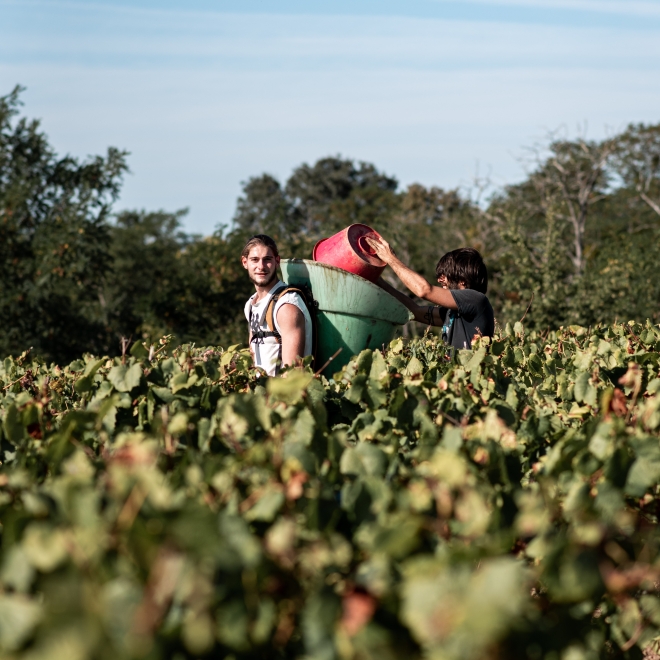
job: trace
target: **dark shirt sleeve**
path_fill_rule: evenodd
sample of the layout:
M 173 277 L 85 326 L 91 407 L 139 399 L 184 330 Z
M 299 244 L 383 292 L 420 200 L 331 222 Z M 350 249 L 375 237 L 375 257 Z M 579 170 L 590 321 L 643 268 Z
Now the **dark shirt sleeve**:
M 451 293 L 457 305 L 457 311 L 467 322 L 472 322 L 483 313 L 489 303 L 487 298 L 483 293 L 470 289 L 452 289 Z

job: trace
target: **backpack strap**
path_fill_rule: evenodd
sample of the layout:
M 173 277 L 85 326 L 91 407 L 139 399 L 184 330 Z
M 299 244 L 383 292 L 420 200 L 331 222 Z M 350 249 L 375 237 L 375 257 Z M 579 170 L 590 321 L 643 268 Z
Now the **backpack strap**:
M 279 298 L 287 289 L 287 287 L 281 287 L 271 298 L 265 312 L 265 319 L 267 326 L 269 329 L 269 336 L 274 336 L 281 347 L 282 339 L 280 334 L 276 329 L 274 321 L 274 311 L 275 305 Z
M 280 346 L 279 355 L 281 361 L 281 354 L 282 338 L 275 326 L 274 312 L 276 304 L 280 297 L 286 293 L 291 292 L 299 293 L 303 301 L 311 319 L 312 340 L 312 365 L 315 364 L 318 341 L 318 325 L 317 321 L 318 303 L 314 299 L 309 287 L 285 286 L 278 290 L 272 297 L 265 312 L 265 320 L 269 331 L 263 331 L 264 336 L 271 336 L 275 337 Z
M 279 334 L 275 331 L 266 331 L 258 330 L 260 331 L 253 332 L 251 341 L 254 342 L 258 340 L 270 337 L 276 337 L 281 344 L 281 338 Z
M 286 286 L 281 288 L 271 297 L 265 313 L 265 320 L 269 330 L 268 336 L 274 336 L 280 344 L 282 343 L 280 334 L 275 327 L 274 313 L 276 303 L 283 294 L 290 292 L 298 292 L 305 302 L 305 292 L 299 288 L 294 286 Z
M 273 330 L 267 330 L 255 329 L 259 326 L 254 326 L 254 320 L 256 316 L 251 307 L 250 309 L 249 321 L 251 330 L 251 336 L 250 343 L 262 343 L 259 341 L 269 337 L 276 337 L 281 345 L 280 336 L 278 332 Z

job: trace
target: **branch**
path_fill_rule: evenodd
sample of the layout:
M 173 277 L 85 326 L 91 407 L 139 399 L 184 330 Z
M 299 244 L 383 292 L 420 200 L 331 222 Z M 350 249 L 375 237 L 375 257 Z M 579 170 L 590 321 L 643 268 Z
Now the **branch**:
M 525 312 L 520 320 L 520 324 L 524 320 L 531 307 L 534 297 L 534 292 L 532 292 L 532 295 L 529 303 Z
M 641 199 L 647 203 L 656 214 L 660 215 L 660 205 L 646 195 L 646 193 L 640 190 L 640 195 Z

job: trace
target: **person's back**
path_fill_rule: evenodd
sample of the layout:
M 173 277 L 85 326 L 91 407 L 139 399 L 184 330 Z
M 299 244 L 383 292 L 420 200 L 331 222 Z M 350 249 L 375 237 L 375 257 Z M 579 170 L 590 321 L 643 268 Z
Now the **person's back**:
M 313 345 L 312 319 L 302 297 L 296 292 L 287 290 L 286 284 L 277 279 L 277 268 L 280 260 L 276 244 L 269 236 L 258 235 L 251 238 L 246 244 L 242 253 L 242 262 L 255 286 L 256 293 L 247 300 L 244 311 L 249 324 L 250 346 L 255 366 L 261 368 L 270 376 L 276 375 L 282 366 L 295 365 L 304 357 L 312 353 Z

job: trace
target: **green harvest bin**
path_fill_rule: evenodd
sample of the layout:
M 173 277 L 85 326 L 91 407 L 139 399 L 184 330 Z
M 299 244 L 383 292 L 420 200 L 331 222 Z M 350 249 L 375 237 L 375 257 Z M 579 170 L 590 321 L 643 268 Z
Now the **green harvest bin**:
M 283 279 L 289 285 L 305 284 L 309 286 L 318 305 L 318 328 L 317 369 L 322 366 L 341 347 L 341 352 L 326 368 L 323 372 L 328 378 L 364 349 L 379 349 L 390 342 L 394 336 L 397 325 L 402 325 L 413 318 L 412 313 L 401 303 L 378 286 L 363 278 L 336 267 L 309 260 L 288 259 L 280 261 Z

